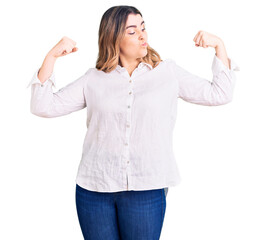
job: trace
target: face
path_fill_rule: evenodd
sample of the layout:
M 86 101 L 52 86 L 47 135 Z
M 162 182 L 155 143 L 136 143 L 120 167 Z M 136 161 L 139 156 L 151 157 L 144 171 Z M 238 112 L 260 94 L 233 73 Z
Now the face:
M 147 33 L 145 29 L 145 24 L 143 19 L 140 14 L 134 15 L 136 14 L 129 14 L 127 20 L 126 25 L 125 34 L 120 44 L 120 54 L 124 57 L 128 59 L 135 59 L 145 57 L 147 54 L 147 45 L 148 47 L 147 38 Z M 146 46 L 141 44 L 146 43 Z

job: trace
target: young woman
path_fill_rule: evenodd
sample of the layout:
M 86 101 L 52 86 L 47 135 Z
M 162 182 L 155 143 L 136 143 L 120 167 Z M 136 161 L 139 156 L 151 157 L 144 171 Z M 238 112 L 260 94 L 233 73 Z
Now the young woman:
M 95 68 L 89 68 L 81 77 L 54 93 L 51 86 L 56 84 L 53 70 L 55 62 L 58 58 L 77 51 L 76 42 L 64 36 L 47 54 L 41 67 L 35 73 L 30 83 L 32 93 L 31 98 L 31 112 L 38 116 L 47 118 L 63 116 L 87 107 L 87 132 L 84 140 L 82 156 L 76 180 L 76 204 L 78 217 L 84 239 L 89 240 L 114 240 L 118 239 L 135 240 L 140 239 L 151 240 L 160 239 L 166 208 L 166 196 L 168 187 L 178 185 L 181 180 L 172 147 L 172 134 L 176 118 L 178 97 L 192 103 L 211 106 L 226 104 L 232 101 L 233 91 L 236 78 L 233 70 L 240 70 L 232 59 L 228 58 L 223 41 L 218 37 L 200 30 L 193 39 L 196 45 L 202 47 L 214 47 L 216 52 L 212 63 L 213 82 L 190 73 L 176 64 L 174 60 L 170 59 L 162 60 L 159 55 L 148 43 L 147 33 L 142 15 L 134 6 L 114 6 L 107 10 L 102 17 L 99 30 L 99 54 Z

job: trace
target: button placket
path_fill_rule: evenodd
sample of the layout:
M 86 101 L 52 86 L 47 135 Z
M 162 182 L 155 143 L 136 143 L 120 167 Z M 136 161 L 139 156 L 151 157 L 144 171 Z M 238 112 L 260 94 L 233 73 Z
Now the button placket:
M 125 146 L 127 147 L 126 150 L 126 154 L 127 160 L 126 159 L 127 166 L 130 163 L 129 158 L 129 147 L 128 147 L 130 143 L 129 144 L 129 140 L 131 129 L 131 116 L 132 110 L 131 110 L 133 99 L 132 79 L 133 78 L 130 78 L 129 83 L 128 95 L 127 102 L 127 108 L 126 125 L 125 127 L 126 131 L 126 139 Z
M 126 168 L 126 175 L 125 173 L 126 181 L 126 187 L 128 191 L 128 189 L 131 181 L 130 174 L 130 167 L 129 150 L 130 144 L 129 140 L 131 131 L 131 120 L 133 97 L 133 78 L 138 70 L 138 68 L 134 70 L 131 76 L 130 77 L 127 71 L 127 76 L 129 85 L 128 92 L 128 96 L 126 104 L 127 111 L 126 122 L 125 130 L 126 132 L 126 137 L 124 145 L 125 145 L 125 150 L 124 152 Z

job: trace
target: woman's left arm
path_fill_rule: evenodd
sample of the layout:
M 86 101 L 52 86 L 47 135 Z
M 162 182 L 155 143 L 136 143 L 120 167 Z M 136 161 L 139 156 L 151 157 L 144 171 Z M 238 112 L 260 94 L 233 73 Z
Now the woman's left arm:
M 225 47 L 225 46 L 221 38 L 218 37 L 205 31 L 200 30 L 196 35 L 193 40 L 195 42 L 195 46 L 200 47 L 198 46 L 205 48 L 209 47 L 213 47 L 214 48 L 216 52 L 216 55 L 231 71 L 230 66 L 232 64 L 230 64 Z
M 218 57 L 231 71 L 230 67 L 231 65 L 228 58 L 224 44 L 221 39 L 220 41 L 215 48 L 217 58 Z
M 196 46 L 200 46 L 204 48 L 213 47 L 216 51 L 215 55 L 213 59 L 212 67 L 213 77 L 212 82 L 207 79 L 203 78 L 191 73 L 178 65 L 174 61 L 174 68 L 175 76 L 178 84 L 178 97 L 179 97 L 188 102 L 204 105 L 212 106 L 225 104 L 231 101 L 232 99 L 234 87 L 236 81 L 236 77 L 233 71 L 238 71 L 240 70 L 236 63 L 232 59 L 228 57 L 222 40 L 218 37 L 212 34 L 208 33 L 204 31 L 199 31 L 196 35 L 193 40 Z

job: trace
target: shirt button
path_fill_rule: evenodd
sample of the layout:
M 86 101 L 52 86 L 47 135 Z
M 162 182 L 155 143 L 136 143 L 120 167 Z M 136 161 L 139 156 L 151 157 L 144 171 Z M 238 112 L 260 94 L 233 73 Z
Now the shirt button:
M 129 163 L 129 161 L 126 162 Z
M 130 126 L 131 125 L 127 125 L 128 129 Z
M 131 90 L 129 93 L 130 94 L 132 94 Z
M 128 143 L 125 143 L 126 146 L 128 146 Z
M 41 88 L 42 87 L 45 85 L 41 84 Z
M 128 81 L 131 83 L 132 81 L 133 80 Z
M 130 108 L 130 105 L 128 105 L 128 108 Z

